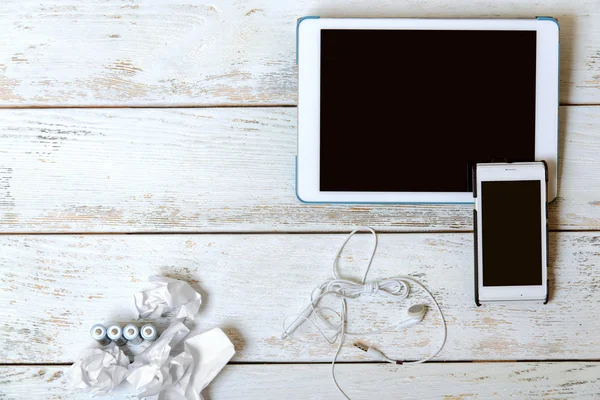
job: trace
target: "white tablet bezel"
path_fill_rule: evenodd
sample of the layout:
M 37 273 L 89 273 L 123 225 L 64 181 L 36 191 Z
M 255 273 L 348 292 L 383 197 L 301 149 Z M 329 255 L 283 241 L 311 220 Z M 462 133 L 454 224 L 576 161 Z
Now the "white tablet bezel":
M 558 25 L 554 20 L 534 19 L 511 20 L 503 19 L 332 19 L 302 19 L 298 25 L 298 135 L 296 192 L 299 199 L 305 202 L 364 203 L 473 203 L 472 192 L 329 192 L 320 190 L 320 33 L 321 29 L 413 29 L 454 30 L 537 30 L 536 77 L 536 108 L 535 157 L 537 161 L 546 160 L 548 167 L 548 197 L 551 202 L 556 197 L 557 189 L 558 139 L 558 73 L 559 60 L 558 37 Z
M 501 301 L 545 300 L 547 295 L 547 245 L 547 222 L 545 212 L 547 199 L 546 188 L 546 172 L 542 163 L 515 163 L 513 164 L 485 164 L 477 166 L 477 195 L 475 206 L 477 213 L 477 239 L 478 296 L 480 302 Z M 480 184 L 485 181 L 520 181 L 523 180 L 540 180 L 541 195 L 540 197 L 542 214 L 540 219 L 542 236 L 542 285 L 520 286 L 483 286 L 483 253 L 482 238 L 485 233 L 482 224 L 482 219 L 485 212 L 482 208 L 483 196 Z M 520 229 L 517 225 L 514 229 Z

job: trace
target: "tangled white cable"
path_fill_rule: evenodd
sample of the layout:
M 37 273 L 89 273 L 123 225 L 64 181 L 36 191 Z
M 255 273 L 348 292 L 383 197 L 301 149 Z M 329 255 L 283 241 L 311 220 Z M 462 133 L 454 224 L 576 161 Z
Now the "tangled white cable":
M 421 321 L 425 314 L 426 307 L 422 305 L 416 305 L 409 308 L 408 313 L 408 318 L 382 329 L 363 332 L 349 332 L 345 330 L 348 318 L 346 300 L 352 300 L 364 296 L 381 295 L 401 299 L 407 298 L 410 293 L 410 283 L 417 285 L 425 291 L 439 313 L 443 331 L 443 335 L 440 345 L 433 354 L 423 359 L 408 362 L 390 359 L 378 350 L 358 343 L 353 344 L 375 360 L 398 364 L 417 364 L 425 362 L 436 356 L 445 345 L 447 334 L 446 324 L 441 308 L 431 293 L 421 283 L 409 276 L 403 276 L 377 281 L 366 281 L 367 277 L 377 249 L 378 242 L 376 233 L 371 227 L 360 227 L 351 232 L 337 252 L 333 265 L 333 273 L 334 279 L 325 282 L 315 288 L 311 294 L 311 302 L 300 314 L 284 319 L 282 339 L 289 338 L 304 341 L 292 335 L 294 331 L 307 322 L 318 330 L 325 340 L 331 344 L 339 340 L 338 347 L 333 359 L 331 371 L 334 384 L 340 392 L 346 399 L 350 399 L 346 393 L 340 387 L 335 376 L 335 364 L 340 353 L 346 336 L 363 336 L 377 334 L 416 325 Z M 374 245 L 362 281 L 358 282 L 346 279 L 341 279 L 338 275 L 338 261 L 341 253 L 353 235 L 364 230 L 370 231 L 374 238 Z M 339 312 L 329 307 L 319 305 L 322 299 L 328 296 L 340 298 L 341 308 Z M 323 314 L 330 311 L 339 318 L 333 321 Z M 289 318 L 295 318 L 290 324 L 286 324 Z M 326 330 L 334 332 L 329 336 L 326 334 Z

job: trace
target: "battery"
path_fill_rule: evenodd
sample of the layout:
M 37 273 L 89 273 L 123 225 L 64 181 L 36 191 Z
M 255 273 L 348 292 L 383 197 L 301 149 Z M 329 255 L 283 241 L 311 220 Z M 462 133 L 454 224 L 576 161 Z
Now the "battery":
M 122 332 L 122 328 L 118 325 L 114 324 L 107 327 L 107 334 L 108 338 L 112 340 L 117 346 L 121 346 L 126 344 L 127 342 L 125 338 L 123 337 Z
M 141 328 L 140 332 L 141 336 L 144 340 L 151 341 L 155 340 L 158 337 L 156 329 L 152 324 L 146 324 Z
M 142 343 L 143 341 L 142 337 L 140 337 L 139 332 L 139 330 L 137 326 L 133 324 L 129 324 L 125 326 L 123 330 L 123 334 L 124 338 L 128 340 L 130 344 L 136 345 Z
M 90 333 L 92 338 L 97 341 L 100 345 L 105 346 L 109 344 L 110 344 L 111 340 L 107 337 L 107 331 L 105 327 L 101 324 L 96 324 L 91 328 Z

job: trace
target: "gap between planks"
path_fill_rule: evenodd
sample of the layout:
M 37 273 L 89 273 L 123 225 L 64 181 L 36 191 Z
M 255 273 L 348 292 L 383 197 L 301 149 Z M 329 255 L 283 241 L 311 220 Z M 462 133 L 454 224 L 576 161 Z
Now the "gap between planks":
M 47 106 L 41 105 L 0 105 L 0 110 L 8 110 L 39 109 L 50 110 L 55 109 L 59 110 L 70 109 L 199 109 L 222 108 L 297 108 L 297 104 L 284 104 L 254 103 L 250 104 L 238 103 L 232 104 L 183 104 L 145 105 L 143 104 L 137 105 L 64 105 L 66 106 L 56 105 Z M 560 103 L 559 107 L 593 107 L 600 106 L 600 103 Z
M 0 232 L 0 237 L 5 236 L 84 236 L 95 236 L 144 235 L 324 235 L 349 234 L 352 229 L 347 230 L 333 231 L 230 231 L 204 231 L 176 232 L 164 231 L 116 232 L 41 232 L 37 231 L 33 232 Z M 474 230 L 466 230 L 462 231 L 452 230 L 403 231 L 384 230 L 374 229 L 379 234 L 407 235 L 420 234 L 472 234 Z M 592 229 L 549 229 L 548 232 L 565 233 L 600 233 L 600 230 Z M 358 232 L 358 234 L 370 234 L 370 232 Z
M 70 109 L 199 109 L 222 108 L 297 108 L 297 104 L 282 104 L 254 103 L 250 104 L 238 103 L 233 104 L 204 104 L 200 105 L 194 104 L 176 104 L 154 105 L 150 104 L 128 105 L 55 105 L 48 106 L 42 105 L 0 105 L 0 110 L 8 110 L 39 109 L 50 110 L 55 109 L 59 110 Z M 585 104 L 564 104 L 564 106 L 585 106 Z M 596 104 L 589 104 L 586 106 L 600 106 L 600 103 Z
M 484 363 L 488 364 L 493 363 L 497 364 L 518 363 L 563 363 L 586 362 L 600 362 L 600 359 L 546 359 L 534 360 L 530 359 L 528 360 L 435 360 L 424 363 L 422 365 L 433 364 L 468 364 L 475 363 L 479 364 Z M 331 365 L 331 362 L 326 361 L 318 362 L 303 361 L 276 362 L 230 361 L 227 365 L 285 365 L 289 366 L 298 365 Z M 31 367 L 70 366 L 74 363 L 0 363 L 0 367 Z M 387 363 L 366 360 L 364 361 L 336 361 L 336 365 L 365 365 L 376 364 L 387 365 Z M 404 360 L 410 362 L 413 360 Z M 410 367 L 408 364 L 406 367 Z
M 151 231 L 129 232 L 41 232 L 37 231 L 33 232 L 0 232 L 0 237 L 5 236 L 71 236 L 84 235 L 88 236 L 101 235 L 109 236 L 130 235 L 320 235 L 343 234 L 349 234 L 351 230 L 338 231 L 245 231 L 211 231 L 173 232 Z M 375 230 L 379 234 L 421 234 L 425 233 L 438 234 L 458 234 L 473 233 L 473 230 L 467 231 L 446 230 L 432 231 L 418 231 L 404 232 L 381 230 Z M 573 230 L 573 232 L 587 232 L 583 230 Z M 370 234 L 370 232 L 358 232 L 358 234 Z M 571 232 L 569 231 L 555 231 L 558 232 Z M 596 232 L 591 229 L 590 232 Z M 552 230 L 548 232 L 556 232 Z

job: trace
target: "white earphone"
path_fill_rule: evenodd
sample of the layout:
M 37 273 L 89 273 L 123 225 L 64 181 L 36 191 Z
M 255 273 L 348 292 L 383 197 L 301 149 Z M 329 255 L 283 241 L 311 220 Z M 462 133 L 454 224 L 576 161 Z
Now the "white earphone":
M 409 327 L 414 326 L 420 323 L 423 319 L 425 315 L 427 310 L 427 306 L 423 304 L 417 304 L 412 306 L 407 310 L 407 314 L 409 318 L 406 325 L 401 326 L 404 327 Z
M 379 334 L 394 330 L 408 328 L 419 324 L 423 319 L 427 311 L 427 306 L 423 304 L 415 304 L 408 308 L 406 319 L 382 329 L 363 332 L 350 332 L 346 331 L 348 317 L 347 312 L 347 300 L 353 300 L 362 296 L 381 295 L 403 300 L 409 296 L 411 283 L 421 288 L 429 297 L 439 313 L 443 330 L 443 337 L 440 345 L 434 353 L 426 358 L 410 362 L 390 359 L 380 351 L 357 342 L 353 346 L 365 352 L 367 356 L 379 361 L 400 364 L 416 364 L 425 362 L 436 356 L 442 349 L 446 341 L 447 331 L 446 325 L 441 308 L 431 293 L 419 282 L 410 276 L 403 276 L 371 282 L 366 281 L 377 247 L 378 242 L 376 232 L 370 227 L 358 228 L 351 232 L 337 252 L 333 265 L 333 273 L 334 279 L 324 282 L 313 290 L 311 294 L 311 301 L 301 313 L 297 315 L 291 323 L 287 324 L 288 317 L 284 321 L 282 338 L 298 339 L 293 336 L 295 331 L 304 323 L 308 323 L 315 328 L 328 343 L 333 344 L 339 339 L 338 347 L 333 359 L 331 372 L 334 383 L 340 392 L 346 399 L 350 399 L 338 384 L 335 375 L 335 363 L 340 353 L 346 336 L 363 336 Z M 365 273 L 361 282 L 343 279 L 338 276 L 338 260 L 342 251 L 352 236 L 362 230 L 370 231 L 374 238 L 374 246 Z M 322 299 L 329 296 L 340 298 L 341 309 L 339 312 L 329 307 L 319 305 Z M 340 318 L 336 321 L 325 316 L 322 312 L 333 312 Z M 332 332 L 329 336 L 326 331 Z

